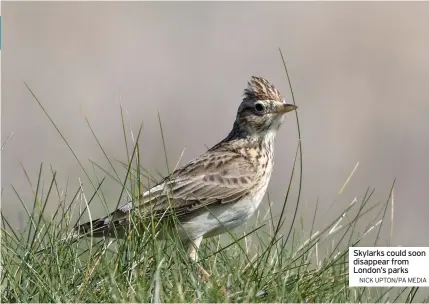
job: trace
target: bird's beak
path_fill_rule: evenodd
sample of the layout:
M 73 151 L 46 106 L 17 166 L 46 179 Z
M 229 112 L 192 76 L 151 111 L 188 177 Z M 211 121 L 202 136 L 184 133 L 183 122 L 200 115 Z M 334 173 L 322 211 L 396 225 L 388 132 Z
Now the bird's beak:
M 298 107 L 292 104 L 283 104 L 283 105 L 278 107 L 277 113 L 284 113 L 292 111 L 298 108 Z

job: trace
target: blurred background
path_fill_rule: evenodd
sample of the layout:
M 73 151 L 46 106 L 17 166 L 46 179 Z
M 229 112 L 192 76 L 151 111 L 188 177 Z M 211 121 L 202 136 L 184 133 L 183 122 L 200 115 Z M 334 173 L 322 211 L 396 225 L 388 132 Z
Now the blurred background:
M 87 169 L 92 172 L 90 158 L 105 168 L 109 167 L 85 120 L 86 115 L 105 150 L 112 159 L 127 160 L 120 113 L 120 104 L 126 111 L 125 116 L 136 134 L 142 121 L 141 149 L 143 165 L 153 172 L 168 173 L 158 119 L 158 111 L 162 122 L 169 166 L 173 168 L 183 152 L 182 165 L 225 137 L 230 130 L 247 81 L 254 75 L 268 78 L 290 102 L 291 96 L 278 48 L 283 50 L 299 112 L 303 150 L 303 184 L 298 226 L 310 226 L 316 203 L 321 216 L 320 227 L 340 214 L 354 198 L 362 199 L 368 187 L 375 188 L 371 201 L 385 202 L 396 177 L 392 245 L 428 246 L 429 184 L 429 2 L 385 2 L 278 2 L 168 3 L 126 2 L 2 2 L 2 89 L 1 128 L 2 144 L 13 131 L 2 152 L 2 211 L 17 229 L 22 224 L 25 213 L 11 185 L 15 188 L 27 205 L 32 206 L 32 191 L 21 163 L 35 188 L 41 161 L 44 165 L 45 194 L 49 185 L 52 168 L 57 171 L 58 188 L 69 188 L 71 198 L 81 180 L 90 197 L 92 187 L 69 149 L 24 85 L 29 85 Z M 277 213 L 282 204 L 298 143 L 295 115 L 290 115 L 277 136 L 275 166 L 269 188 L 270 198 Z M 121 187 L 109 178 L 102 186 L 112 208 L 116 205 Z M 294 181 L 291 200 L 287 208 L 287 220 L 290 224 L 296 201 L 298 180 Z M 339 195 L 339 190 L 358 162 L 359 166 L 345 190 Z M 55 201 L 48 205 L 47 214 L 56 209 Z M 105 214 L 102 207 L 92 216 Z M 266 210 L 268 205 L 266 197 L 262 210 Z

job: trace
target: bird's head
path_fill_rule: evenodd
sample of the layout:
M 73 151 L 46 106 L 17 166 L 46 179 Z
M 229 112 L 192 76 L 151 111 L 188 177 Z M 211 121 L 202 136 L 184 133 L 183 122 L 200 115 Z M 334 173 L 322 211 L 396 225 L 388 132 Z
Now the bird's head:
M 260 77 L 252 76 L 247 88 L 244 91 L 244 95 L 243 100 L 238 109 L 235 125 L 242 131 L 251 136 L 264 136 L 270 134 L 274 135 L 284 121 L 285 113 L 295 110 L 297 107 L 294 105 L 285 103 L 285 101 L 278 90 L 269 82 L 265 79 Z

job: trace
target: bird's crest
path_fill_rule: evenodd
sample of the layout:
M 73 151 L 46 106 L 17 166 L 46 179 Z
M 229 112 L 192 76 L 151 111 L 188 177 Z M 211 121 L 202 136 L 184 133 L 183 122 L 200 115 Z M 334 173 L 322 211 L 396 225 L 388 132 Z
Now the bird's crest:
M 261 77 L 252 76 L 250 82 L 248 82 L 248 87 L 244 91 L 244 99 L 267 100 L 274 100 L 278 101 L 283 102 L 283 98 L 280 93 L 270 82 L 265 79 Z

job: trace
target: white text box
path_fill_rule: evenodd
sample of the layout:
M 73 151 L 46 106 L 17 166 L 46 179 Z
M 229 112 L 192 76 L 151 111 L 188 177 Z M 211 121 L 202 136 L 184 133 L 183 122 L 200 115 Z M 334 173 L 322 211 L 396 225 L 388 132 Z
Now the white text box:
M 349 287 L 409 287 L 414 286 L 429 287 L 429 247 L 349 247 Z

